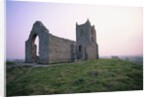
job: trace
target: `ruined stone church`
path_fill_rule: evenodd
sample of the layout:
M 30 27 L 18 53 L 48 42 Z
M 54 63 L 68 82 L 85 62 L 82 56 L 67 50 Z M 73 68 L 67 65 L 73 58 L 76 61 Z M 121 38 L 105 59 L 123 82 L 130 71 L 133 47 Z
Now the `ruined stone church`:
M 46 64 L 50 63 L 69 62 L 73 62 L 77 60 L 81 60 L 96 59 L 99 57 L 98 54 L 98 45 L 96 41 L 96 31 L 94 25 L 92 26 L 89 20 L 87 20 L 84 24 L 78 25 L 76 22 L 76 41 L 74 41 L 62 38 L 52 35 L 46 27 L 39 21 L 37 21 L 34 23 L 28 39 L 25 43 L 25 62 L 30 63 L 39 63 Z M 35 40 L 38 35 L 39 39 L 39 57 L 37 54 L 37 45 L 35 44 Z

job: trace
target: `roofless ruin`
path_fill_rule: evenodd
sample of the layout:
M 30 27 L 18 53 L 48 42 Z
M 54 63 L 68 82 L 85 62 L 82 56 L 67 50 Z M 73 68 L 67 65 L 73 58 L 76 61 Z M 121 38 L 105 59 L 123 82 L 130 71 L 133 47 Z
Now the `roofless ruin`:
M 39 21 L 37 21 L 34 23 L 28 39 L 25 43 L 25 61 L 28 63 L 41 63 L 46 64 L 50 63 L 67 62 L 73 62 L 76 60 L 83 60 L 94 59 L 98 58 L 98 45 L 96 41 L 96 31 L 94 25 L 91 25 L 90 21 L 88 19 L 84 24 L 78 25 L 76 22 L 76 41 L 65 39 L 52 35 L 46 27 Z M 39 56 L 36 54 L 37 50 L 37 45 L 35 44 L 35 40 L 38 35 L 39 39 Z

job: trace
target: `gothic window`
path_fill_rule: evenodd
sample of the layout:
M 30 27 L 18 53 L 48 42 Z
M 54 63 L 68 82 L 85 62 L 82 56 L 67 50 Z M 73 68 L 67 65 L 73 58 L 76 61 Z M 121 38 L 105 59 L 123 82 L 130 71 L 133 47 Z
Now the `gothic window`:
M 91 42 L 94 42 L 94 37 L 93 39 L 94 35 L 94 32 L 91 32 Z
M 92 38 L 91 36 L 91 41 L 94 42 L 93 36 Z
M 83 51 L 82 50 L 82 46 L 80 44 L 79 48 L 79 52 Z
M 83 34 L 83 29 L 80 29 L 80 33 Z

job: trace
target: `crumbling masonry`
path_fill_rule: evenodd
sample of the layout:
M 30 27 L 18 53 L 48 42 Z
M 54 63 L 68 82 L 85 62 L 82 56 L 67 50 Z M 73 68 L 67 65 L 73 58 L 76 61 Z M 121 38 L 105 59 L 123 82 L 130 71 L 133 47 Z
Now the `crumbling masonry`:
M 36 21 L 33 25 L 31 32 L 28 39 L 25 43 L 25 62 L 30 63 L 41 63 L 46 64 L 50 63 L 67 62 L 72 62 L 76 60 L 83 60 L 94 59 L 98 58 L 98 46 L 96 40 L 96 32 L 94 26 L 91 26 L 91 25 L 88 19 L 85 24 L 78 25 L 76 22 L 76 42 L 70 40 L 57 37 L 49 33 L 49 31 L 40 21 Z M 36 53 L 37 51 L 37 47 L 35 43 L 35 40 L 38 35 L 39 39 L 39 55 L 38 57 Z

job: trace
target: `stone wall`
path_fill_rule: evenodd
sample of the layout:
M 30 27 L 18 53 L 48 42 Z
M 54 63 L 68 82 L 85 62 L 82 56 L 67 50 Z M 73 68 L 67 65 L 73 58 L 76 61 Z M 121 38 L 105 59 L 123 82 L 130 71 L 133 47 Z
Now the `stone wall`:
M 77 42 L 76 43 L 77 47 L 76 45 L 77 53 L 77 59 L 82 60 L 94 59 L 98 58 L 98 47 L 96 41 L 96 31 L 94 25 L 92 27 L 91 24 L 88 19 L 85 23 L 80 25 L 76 24 L 76 38 Z
M 71 40 L 61 38 L 51 35 L 49 38 L 50 43 L 49 46 L 49 52 L 50 50 L 49 55 L 49 60 L 50 58 L 49 63 L 67 62 L 71 62 L 75 60 L 76 58 L 76 53 L 75 46 L 76 48 L 76 43 L 75 41 L 71 41 Z
M 97 49 L 96 44 L 90 44 L 86 46 L 86 53 L 87 57 L 86 55 L 87 59 L 96 59 L 97 57 Z
M 42 63 L 48 63 L 49 56 L 48 55 L 49 51 L 48 46 L 49 48 L 49 37 L 50 35 L 48 30 L 40 21 L 36 21 L 33 25 L 31 32 L 28 39 L 25 44 L 26 47 L 25 52 L 25 61 L 29 63 L 35 63 L 33 62 L 39 63 L 37 62 Z M 40 46 L 39 51 L 39 56 L 36 55 L 37 47 L 35 43 L 36 36 L 37 37 L 39 37 L 39 48 Z

